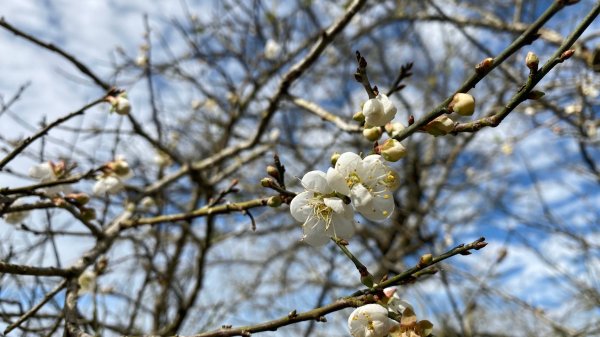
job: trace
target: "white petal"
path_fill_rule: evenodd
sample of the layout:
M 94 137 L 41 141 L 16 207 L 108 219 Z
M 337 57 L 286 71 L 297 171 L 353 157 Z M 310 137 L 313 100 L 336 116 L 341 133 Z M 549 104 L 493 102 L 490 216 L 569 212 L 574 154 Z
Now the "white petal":
M 345 178 L 337 169 L 329 168 L 326 175 L 327 181 L 330 187 L 335 191 L 342 194 L 347 196 L 350 194 L 350 190 L 346 183 Z
M 341 154 L 337 161 L 335 166 L 336 170 L 340 172 L 341 175 L 346 176 L 351 173 L 356 171 L 357 167 L 361 164 L 362 159 L 360 156 L 352 152 L 346 152 Z
M 382 104 L 384 108 L 384 110 L 383 125 L 384 125 L 392 121 L 396 114 L 397 110 L 397 109 L 386 95 L 380 93 L 377 97 L 377 98 Z
M 290 210 L 291 214 L 296 220 L 301 222 L 305 222 L 307 218 L 311 215 L 313 211 L 312 207 L 308 205 L 308 200 L 314 196 L 314 192 L 309 191 L 305 191 L 295 196 L 292 200 L 290 204 Z
M 12 224 L 18 224 L 22 222 L 27 218 L 30 212 L 31 211 L 21 211 L 19 212 L 13 212 L 4 214 L 2 217 L 7 223 Z M 22 199 L 17 199 L 11 204 L 11 208 L 13 206 L 20 206 L 26 204 L 26 202 Z
M 29 176 L 33 178 L 38 179 L 45 182 L 51 181 L 56 179 L 56 177 L 53 170 L 51 165 L 47 162 L 37 165 L 31 167 L 29 171 Z
M 345 209 L 344 206 L 344 202 L 339 198 L 335 197 L 333 198 L 324 198 L 324 204 L 332 209 L 336 213 L 340 214 L 344 213 Z
M 374 221 L 380 221 L 388 218 L 393 212 L 395 206 L 392 194 L 388 192 L 376 195 L 369 204 L 366 204 L 356 208 L 358 212 L 368 219 Z
M 380 124 L 376 124 L 370 123 L 381 120 L 385 116 L 385 111 L 384 106 L 381 101 L 375 98 L 376 99 L 370 99 L 364 103 L 363 107 L 362 112 L 365 117 L 366 123 L 371 126 L 381 126 Z
M 311 191 L 322 193 L 324 194 L 331 193 L 332 191 L 327 182 L 326 174 L 321 171 L 316 170 L 312 171 L 306 173 L 302 179 L 302 184 L 305 189 Z
M 367 186 L 371 187 L 375 187 L 378 183 L 381 178 L 384 177 L 388 170 L 381 160 L 380 161 L 381 157 L 377 155 L 373 155 L 365 158 L 362 163 L 361 167 L 358 172 L 362 182 Z
M 351 334 L 355 337 L 383 337 L 388 335 L 392 325 L 387 315 L 388 313 L 387 309 L 380 305 L 376 304 L 368 304 L 358 308 L 353 311 L 348 320 L 348 324 Z
M 348 240 L 354 235 L 355 231 L 354 217 L 349 217 L 345 216 L 346 213 L 342 214 L 333 214 L 332 217 L 333 234 L 337 237 L 346 240 Z M 349 214 L 353 213 L 350 207 Z
M 302 240 L 308 244 L 315 247 L 324 245 L 330 241 L 330 237 L 332 236 L 329 232 L 332 228 L 326 231 L 325 226 L 325 222 L 316 218 L 317 217 L 310 217 L 303 225 L 303 229 L 304 235 Z
M 99 179 L 97 183 L 94 185 L 93 190 L 94 194 L 98 195 L 102 195 L 107 193 L 110 194 L 115 194 L 122 190 L 123 186 L 122 182 L 116 177 L 112 176 L 106 176 Z
M 361 184 L 357 184 L 353 186 L 351 193 L 351 197 L 353 204 L 357 209 L 361 207 L 363 207 L 370 204 L 371 203 L 373 198 L 370 192 Z

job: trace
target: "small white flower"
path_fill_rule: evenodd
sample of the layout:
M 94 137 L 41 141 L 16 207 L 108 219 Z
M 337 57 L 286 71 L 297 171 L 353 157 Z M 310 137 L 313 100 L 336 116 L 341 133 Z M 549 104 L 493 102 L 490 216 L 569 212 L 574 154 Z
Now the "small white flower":
M 29 171 L 29 176 L 35 179 L 37 179 L 41 182 L 47 182 L 56 181 L 57 177 L 52 166 L 50 162 L 46 162 L 31 167 Z
M 349 195 L 356 210 L 368 219 L 376 221 L 383 220 L 389 217 L 392 213 L 394 209 L 394 201 L 392 191 L 398 187 L 399 181 L 397 173 L 385 165 L 380 155 L 372 155 L 368 156 L 363 159 L 357 154 L 351 152 L 347 152 L 339 156 L 334 168 L 330 168 L 327 173 L 327 179 L 334 190 L 344 195 Z
M 290 205 L 290 211 L 293 217 L 298 221 L 303 223 L 303 241 L 313 246 L 320 246 L 326 244 L 331 237 L 348 240 L 354 233 L 354 213 L 351 206 L 344 203 L 343 200 L 333 194 L 333 190 L 329 185 L 326 174 L 320 171 L 312 171 L 305 174 L 301 181 L 306 191 L 299 194 L 293 199 Z
M 111 194 L 115 194 L 121 191 L 124 187 L 123 181 L 132 177 L 133 173 L 128 164 L 124 156 L 118 155 L 114 161 L 108 163 L 103 167 L 103 171 L 101 175 L 97 177 L 97 181 L 93 188 L 93 193 L 97 195 Z
M 353 337 L 384 337 L 388 335 L 394 324 L 392 320 L 388 316 L 388 310 L 379 304 L 367 304 L 354 310 L 348 319 L 348 325 L 350 332 Z
M 21 211 L 19 212 L 15 212 L 7 213 L 2 216 L 5 221 L 10 224 L 18 224 L 24 221 L 28 216 L 30 212 L 28 211 Z M 25 202 L 21 199 L 17 199 L 10 205 L 13 206 L 20 206 L 25 204 Z
M 584 109 L 583 108 L 581 104 L 572 104 L 565 107 L 565 113 L 569 115 L 576 113 L 582 113 L 580 112 Z
M 136 58 L 135 63 L 138 67 L 145 67 L 147 64 L 148 60 L 146 56 L 144 55 L 140 55 Z
M 388 123 L 392 121 L 395 116 L 397 109 L 393 104 L 389 98 L 384 94 L 380 93 L 376 98 L 370 99 L 364 103 L 362 113 L 365 119 L 366 125 L 370 127 L 379 126 L 384 126 Z
M 126 115 L 130 113 L 131 109 L 131 105 L 127 97 L 126 92 L 122 92 L 115 96 L 107 96 L 106 99 L 111 105 L 111 112 L 115 112 L 120 115 Z
M 129 100 L 126 97 L 122 96 L 118 96 L 116 100 L 116 104 L 114 105 L 115 111 L 116 113 L 122 115 L 126 115 L 130 113 L 131 107 Z
M 114 175 L 104 175 L 99 177 L 96 183 L 93 188 L 93 193 L 96 195 L 115 194 L 121 191 L 124 187 L 124 185 L 120 178 Z
M 404 311 L 408 309 L 414 310 L 411 304 L 404 300 L 400 298 L 396 291 L 390 296 L 388 296 L 389 298 L 387 303 L 388 311 L 395 313 L 399 315 L 403 315 Z
M 264 54 L 265 58 L 269 60 L 274 60 L 278 58 L 280 56 L 282 49 L 281 45 L 275 41 L 271 39 L 268 39 L 265 45 L 264 52 Z
M 29 176 L 40 181 L 40 183 L 47 183 L 56 181 L 62 178 L 66 173 L 65 168 L 65 164 L 62 160 L 56 164 L 50 161 L 49 161 L 31 167 L 29 171 Z M 44 192 L 50 195 L 55 195 L 59 193 L 68 193 L 72 190 L 69 185 L 59 185 L 45 188 Z

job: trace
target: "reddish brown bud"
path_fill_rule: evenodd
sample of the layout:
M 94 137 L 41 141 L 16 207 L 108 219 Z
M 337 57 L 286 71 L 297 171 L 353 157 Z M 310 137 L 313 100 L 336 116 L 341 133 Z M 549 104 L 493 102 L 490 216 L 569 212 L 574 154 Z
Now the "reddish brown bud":
M 566 60 L 573 56 L 575 52 L 575 50 L 574 49 L 571 49 L 567 50 L 561 54 L 560 59 L 561 62 Z
M 475 69 L 478 74 L 483 74 L 488 72 L 493 64 L 493 58 L 490 57 L 485 59 L 478 64 L 476 65 Z

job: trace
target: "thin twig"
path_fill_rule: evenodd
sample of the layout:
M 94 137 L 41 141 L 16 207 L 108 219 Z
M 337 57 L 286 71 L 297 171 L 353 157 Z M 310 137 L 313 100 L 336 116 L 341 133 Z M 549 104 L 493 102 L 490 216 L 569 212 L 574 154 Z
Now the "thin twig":
M 0 161 L 0 171 L 13 159 L 33 142 L 46 134 L 53 128 L 63 123 L 76 116 L 81 115 L 88 109 L 104 101 L 104 95 L 103 97 L 92 102 L 86 105 L 80 109 L 58 119 L 48 125 L 40 130 L 35 134 L 25 139 L 12 151 L 5 157 Z M 0 18 L 0 24 L 2 21 Z

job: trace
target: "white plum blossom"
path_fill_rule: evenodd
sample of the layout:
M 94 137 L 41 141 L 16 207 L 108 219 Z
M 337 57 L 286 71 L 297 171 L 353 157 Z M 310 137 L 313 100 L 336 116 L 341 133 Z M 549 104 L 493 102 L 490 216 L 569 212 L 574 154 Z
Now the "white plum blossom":
M 399 315 L 403 315 L 404 311 L 407 309 L 414 310 L 411 304 L 404 300 L 399 297 L 398 293 L 394 291 L 394 293 L 390 296 L 388 296 L 388 301 L 387 303 L 388 311 L 392 312 Z M 387 297 L 387 292 L 386 295 Z
M 303 222 L 303 241 L 313 246 L 320 246 L 326 244 L 330 238 L 338 238 L 348 240 L 354 233 L 354 213 L 352 207 L 344 202 L 341 198 L 335 195 L 333 190 L 330 186 L 325 173 L 320 171 L 310 171 L 303 176 L 302 180 L 302 184 L 306 190 L 294 197 L 290 205 L 290 211 L 293 217 L 298 221 Z
M 264 52 L 264 54 L 265 58 L 269 60 L 273 60 L 277 59 L 280 55 L 282 50 L 281 45 L 275 41 L 271 39 L 268 39 L 265 45 Z
M 392 121 L 395 116 L 397 109 L 390 100 L 385 94 L 379 93 L 376 97 L 368 100 L 363 106 L 362 113 L 365 119 L 365 122 L 368 127 L 383 126 Z
M 96 195 L 115 194 L 121 191 L 124 187 L 124 183 L 120 178 L 115 175 L 103 175 L 98 178 L 96 183 L 93 188 L 93 193 Z
M 93 188 L 93 193 L 97 195 L 111 194 L 115 194 L 121 191 L 124 187 L 124 180 L 131 178 L 133 174 L 127 162 L 123 156 L 117 156 L 115 160 L 105 165 L 103 169 L 103 173 L 97 177 L 97 181 Z
M 382 337 L 387 336 L 394 325 L 394 321 L 388 317 L 388 310 L 384 307 L 378 304 L 367 304 L 354 310 L 348 319 L 348 325 L 350 332 L 353 337 Z
M 18 224 L 20 223 L 27 218 L 30 212 L 28 211 L 19 211 L 17 212 L 12 212 L 4 214 L 2 217 L 7 223 L 12 224 Z M 10 205 L 13 206 L 20 206 L 25 204 L 25 203 L 23 199 L 17 199 Z
M 357 154 L 350 152 L 346 152 L 340 156 L 335 165 L 335 168 L 330 168 L 327 173 L 327 178 L 331 186 L 335 191 L 345 195 L 349 195 L 351 199 L 355 209 L 368 219 L 375 221 L 383 220 L 387 218 L 392 214 L 394 207 L 393 191 L 398 187 L 399 179 L 397 173 L 384 164 L 381 156 L 377 155 L 369 155 L 363 159 Z
M 126 115 L 130 113 L 131 109 L 131 105 L 127 97 L 127 92 L 122 92 L 115 96 L 110 95 L 105 98 L 111 105 L 111 112 L 115 112 L 120 115 Z
M 40 181 L 40 183 L 45 183 L 54 182 L 60 180 L 61 178 L 65 178 L 66 172 L 65 163 L 62 161 L 60 161 L 56 164 L 50 161 L 36 165 L 32 166 L 29 171 L 29 176 Z M 44 190 L 47 194 L 51 195 L 55 195 L 62 192 L 64 193 L 68 193 L 72 190 L 69 185 L 58 185 L 49 187 Z

